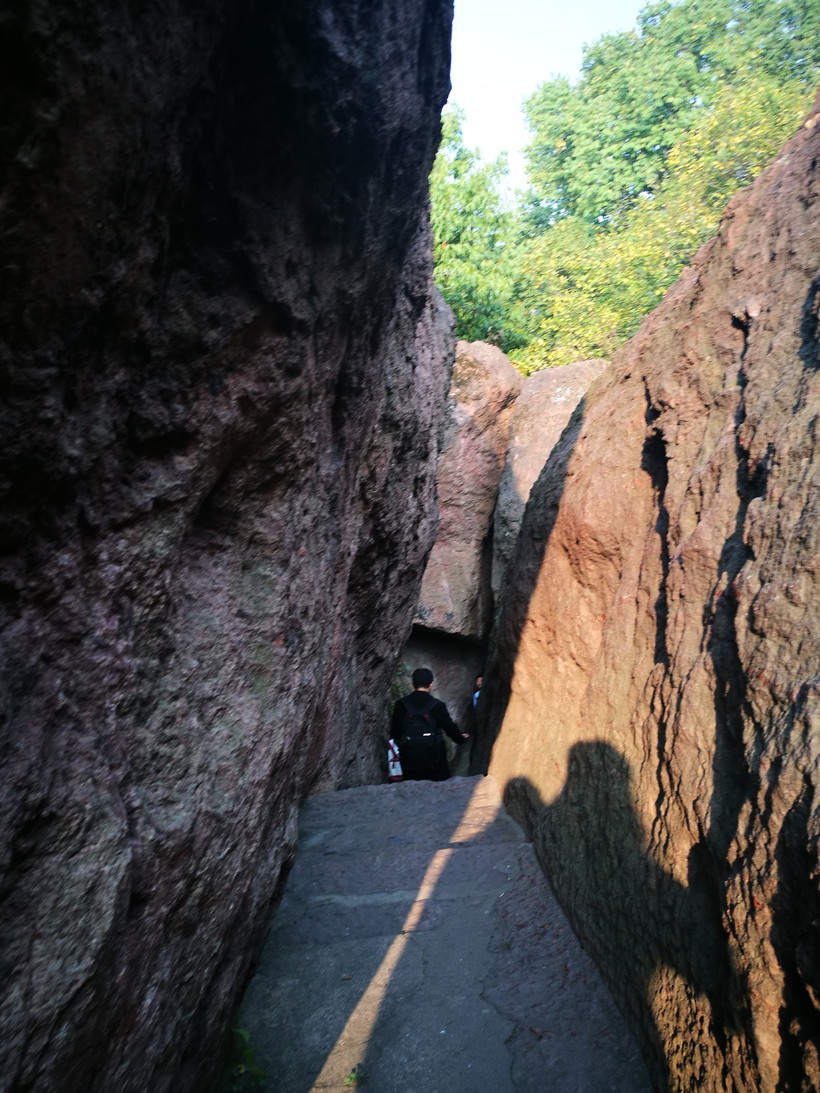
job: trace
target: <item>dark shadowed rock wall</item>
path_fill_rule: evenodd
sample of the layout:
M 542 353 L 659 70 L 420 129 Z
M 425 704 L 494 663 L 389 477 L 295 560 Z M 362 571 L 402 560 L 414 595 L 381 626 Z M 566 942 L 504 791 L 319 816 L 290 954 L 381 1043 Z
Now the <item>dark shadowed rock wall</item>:
M 507 589 L 495 665 L 478 708 L 496 737 L 489 768 L 506 786 L 507 799 L 531 830 L 539 855 L 582 939 L 596 958 L 651 1055 L 659 1089 L 802 1091 L 820 1088 L 820 873 L 818 869 L 820 748 L 820 523 L 818 303 L 820 299 L 820 112 L 818 108 L 756 184 L 733 198 L 718 232 L 577 409 L 532 492 Z
M 2 766 L 0 777 L 0 1089 L 66 1093 L 204 1090 L 228 1019 L 294 849 L 296 802 L 307 792 L 381 777 L 383 697 L 409 625 L 435 529 L 434 476 L 452 348 L 450 321 L 432 287 L 425 192 L 448 83 L 450 0 L 163 4 L 33 3 L 3 16 L 0 233 L 4 288 L 0 302 L 0 575 Z

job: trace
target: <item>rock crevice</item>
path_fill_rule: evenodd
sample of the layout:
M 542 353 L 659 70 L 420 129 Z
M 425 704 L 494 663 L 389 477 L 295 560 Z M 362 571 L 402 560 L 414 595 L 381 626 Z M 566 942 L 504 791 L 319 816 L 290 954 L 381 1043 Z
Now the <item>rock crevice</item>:
M 482 673 L 493 627 L 496 623 L 503 584 L 531 488 L 589 386 L 608 366 L 604 360 L 582 361 L 523 379 L 498 349 L 485 343 L 458 343 L 448 403 L 438 481 L 441 518 L 435 544 L 425 572 L 412 635 L 405 647 L 393 688 L 396 695 L 409 687 L 412 670 L 422 662 L 432 667 L 437 679 L 437 692 L 468 731 L 472 728 L 475 679 Z M 458 772 L 470 765 L 477 771 L 486 760 L 481 742 L 470 760 L 465 752 L 459 753 Z M 526 575 L 516 570 L 508 578 L 518 586 L 526 582 Z

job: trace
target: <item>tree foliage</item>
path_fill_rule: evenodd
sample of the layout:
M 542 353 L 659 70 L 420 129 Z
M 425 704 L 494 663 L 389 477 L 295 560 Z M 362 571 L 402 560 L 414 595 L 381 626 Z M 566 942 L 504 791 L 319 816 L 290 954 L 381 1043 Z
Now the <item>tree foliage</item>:
M 487 163 L 483 162 L 478 152 L 465 146 L 462 129 L 464 114 L 457 106 L 444 111 L 442 118 L 442 142 L 430 176 L 431 218 L 433 231 L 435 281 L 455 313 L 459 337 L 469 340 L 481 340 L 496 344 L 508 352 L 524 344 L 515 288 L 516 275 L 513 251 L 514 215 L 504 200 L 501 190 L 507 171 L 506 157 Z
M 777 154 L 785 138 L 798 126 L 806 106 L 805 88 L 793 82 L 783 88 L 770 76 L 762 74 L 739 88 L 725 87 L 709 108 L 699 112 L 696 122 L 668 151 L 664 184 L 653 194 L 644 194 L 636 205 L 623 215 L 616 226 L 601 228 L 578 216 L 563 217 L 548 229 L 535 235 L 521 253 L 525 308 L 530 320 L 528 343 L 513 356 L 525 372 L 592 356 L 611 356 L 638 327 L 704 241 L 714 234 L 725 206 L 738 188 L 749 183 Z
M 814 83 L 820 74 L 820 0 L 652 0 L 640 13 L 636 31 L 604 36 L 585 50 L 581 78 L 573 85 L 563 77 L 542 83 L 524 107 L 533 136 L 527 152 L 530 189 L 517 212 L 506 210 L 499 194 L 502 164 L 484 165 L 462 145 L 460 113 L 445 119 L 445 145 L 431 177 L 437 280 L 456 311 L 460 334 L 498 342 L 525 372 L 590 356 L 610 356 L 635 330 L 702 243 L 712 236 L 728 200 L 772 160 L 810 105 Z
M 527 152 L 534 208 L 541 210 L 541 223 L 574 214 L 595 224 L 614 224 L 646 194 L 656 192 L 668 171 L 668 155 L 704 110 L 709 110 L 728 84 L 742 93 L 742 86 L 749 77 L 771 75 L 780 85 L 812 79 L 820 62 L 820 4 L 815 0 L 657 0 L 640 11 L 637 31 L 604 36 L 585 51 L 581 80 L 573 87 L 564 78 L 543 83 L 526 103 L 526 114 L 534 136 Z

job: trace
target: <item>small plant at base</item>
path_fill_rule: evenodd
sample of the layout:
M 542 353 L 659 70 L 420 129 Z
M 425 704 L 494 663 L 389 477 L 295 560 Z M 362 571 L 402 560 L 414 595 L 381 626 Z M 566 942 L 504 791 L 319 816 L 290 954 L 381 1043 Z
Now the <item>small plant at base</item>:
M 344 1083 L 345 1087 L 350 1088 L 357 1088 L 365 1085 L 366 1077 L 360 1070 L 358 1066 L 354 1066 L 349 1075 L 345 1078 Z
M 232 1031 L 235 1037 L 233 1055 L 234 1061 L 231 1067 L 231 1074 L 230 1093 L 244 1093 L 257 1087 L 264 1081 L 267 1076 L 266 1072 L 256 1061 L 253 1050 L 250 1044 L 250 1032 L 243 1028 L 234 1028 Z

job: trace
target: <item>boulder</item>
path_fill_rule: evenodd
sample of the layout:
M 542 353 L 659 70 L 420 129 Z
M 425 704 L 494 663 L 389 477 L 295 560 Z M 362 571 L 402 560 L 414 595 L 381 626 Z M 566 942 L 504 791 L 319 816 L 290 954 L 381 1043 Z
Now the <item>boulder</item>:
M 492 518 L 508 440 L 512 408 L 521 386 L 521 378 L 501 350 L 481 342 L 458 342 L 453 372 L 438 480 L 440 522 L 436 541 L 425 571 L 415 622 L 428 629 L 478 641 L 485 639 L 492 611 L 492 600 L 490 579 L 492 552 Z
M 297 802 L 308 792 L 380 779 L 385 763 L 380 713 L 435 533 L 435 469 L 453 346 L 451 318 L 432 287 L 427 185 L 448 86 L 451 4 L 446 0 L 333 0 L 271 5 L 206 0 L 192 8 L 35 0 L 4 15 L 9 85 L 0 116 L 0 233 L 5 277 L 0 309 L 0 709 L 3 761 L 0 777 L 0 866 L 3 928 L 0 940 L 0 1090 L 46 1093 L 200 1093 L 214 1081 L 214 1061 L 294 853 Z
M 505 461 L 498 489 L 493 528 L 492 590 L 497 604 L 508 564 L 514 550 L 530 491 L 576 407 L 594 380 L 607 368 L 608 362 L 602 359 L 590 359 L 555 368 L 546 368 L 524 379 L 513 410 Z
M 818 307 L 820 303 L 820 101 L 802 128 L 754 185 L 733 198 L 718 230 L 573 415 L 531 494 L 515 556 L 516 583 L 508 582 L 494 663 L 478 707 L 487 731 L 478 758 L 506 788 L 506 799 L 531 832 L 538 853 L 581 939 L 604 971 L 649 1054 L 658 1088 L 761 1091 L 819 1088 L 820 912 L 820 784 L 820 520 Z

